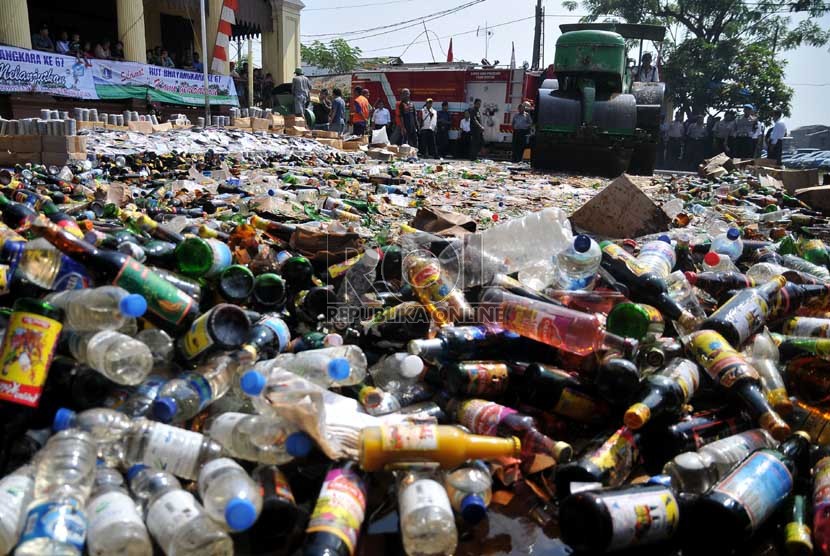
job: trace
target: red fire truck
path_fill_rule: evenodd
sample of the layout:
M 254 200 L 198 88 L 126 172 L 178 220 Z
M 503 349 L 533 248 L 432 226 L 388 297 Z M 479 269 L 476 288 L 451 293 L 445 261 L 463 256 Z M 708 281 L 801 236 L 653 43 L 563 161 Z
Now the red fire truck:
M 405 88 L 409 89 L 417 107 L 421 108 L 426 98 L 433 98 L 435 110 L 440 110 L 442 102 L 446 101 L 453 116 L 453 126 L 449 138 L 455 140 L 460 134 L 459 125 L 463 112 L 479 97 L 482 101 L 482 117 L 485 129 L 484 138 L 487 143 L 509 143 L 512 139 L 512 117 L 522 101 L 535 99 L 541 72 L 534 72 L 520 68 L 514 69 L 476 66 L 464 63 L 406 64 L 356 72 L 349 75 L 311 77 L 314 89 L 339 87 L 343 89 L 344 96 L 358 86 L 368 89 L 371 104 L 382 98 L 390 110 L 394 109 L 400 97 L 400 91 Z

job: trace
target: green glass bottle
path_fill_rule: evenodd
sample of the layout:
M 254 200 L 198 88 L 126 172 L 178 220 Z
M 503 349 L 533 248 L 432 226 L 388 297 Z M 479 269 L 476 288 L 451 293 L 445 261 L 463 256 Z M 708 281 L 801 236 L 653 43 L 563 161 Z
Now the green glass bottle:
M 624 337 L 631 338 L 641 341 L 656 340 L 663 334 L 665 327 L 665 322 L 661 313 L 655 308 L 649 305 L 628 302 L 624 302 L 615 306 L 607 316 L 606 328 L 608 332 Z
M 216 286 L 218 294 L 224 299 L 229 302 L 236 303 L 243 303 L 250 297 L 254 290 L 255 282 L 255 277 L 251 270 L 244 266 L 240 265 L 231 265 L 220 272 L 217 281 Z
M 207 239 L 191 236 L 184 239 L 177 247 L 175 253 L 179 271 L 186 276 L 195 277 L 209 277 L 217 274 L 232 264 L 232 255 L 228 246 L 220 241 L 212 239 Z

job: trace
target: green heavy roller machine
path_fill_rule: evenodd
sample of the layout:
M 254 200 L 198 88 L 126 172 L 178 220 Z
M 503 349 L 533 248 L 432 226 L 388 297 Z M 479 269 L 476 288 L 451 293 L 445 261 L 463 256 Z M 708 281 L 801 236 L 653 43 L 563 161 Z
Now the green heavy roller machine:
M 555 78 L 544 80 L 539 89 L 536 110 L 536 136 L 532 154 L 532 167 L 540 169 L 573 171 L 614 177 L 624 172 L 641 175 L 651 175 L 654 168 L 665 89 L 665 83 L 633 81 L 635 70 L 634 61 L 627 58 L 627 41 L 639 40 L 641 54 L 643 41 L 661 42 L 666 34 L 663 26 L 610 23 L 561 24 L 562 35 L 557 39 L 554 62 Z

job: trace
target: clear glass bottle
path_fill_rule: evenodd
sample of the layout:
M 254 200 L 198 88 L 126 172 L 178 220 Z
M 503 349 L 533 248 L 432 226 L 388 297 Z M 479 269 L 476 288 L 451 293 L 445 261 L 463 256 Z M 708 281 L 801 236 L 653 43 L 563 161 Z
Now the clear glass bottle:
M 195 480 L 203 464 L 222 455 L 222 447 L 216 442 L 200 433 L 144 419 L 138 419 L 124 439 L 125 459 L 128 464 L 142 464 L 161 467 L 180 478 Z
M 777 412 L 783 416 L 789 415 L 794 410 L 791 402 L 782 376 L 778 368 L 779 352 L 777 345 L 766 329 L 764 331 L 755 335 L 747 349 L 747 354 L 750 364 L 757 370 L 761 380 L 761 386 L 769 402 Z
M 218 354 L 208 359 L 193 371 L 183 373 L 178 377 L 167 382 L 159 391 L 153 405 L 153 415 L 160 421 L 167 423 L 182 422 L 192 418 L 226 393 L 241 370 L 243 362 L 232 354 Z
M 24 524 L 27 507 L 32 498 L 34 487 L 33 466 L 26 465 L 0 479 L 0 554 L 9 554 L 17 543 Z
M 487 509 L 492 497 L 492 477 L 486 463 L 480 460 L 473 460 L 457 468 L 446 473 L 444 477 L 444 485 L 453 509 L 468 523 L 472 525 L 484 519 L 487 515 Z
M 69 341 L 69 348 L 72 355 L 78 362 L 86 364 L 118 384 L 135 385 L 143 381 L 152 370 L 153 366 L 153 356 L 148 346 L 137 340 L 119 332 L 110 330 L 105 330 L 96 333 L 72 334 Z
M 406 470 L 398 474 L 398 507 L 401 534 L 405 551 L 408 556 L 452 555 L 457 547 L 458 535 L 450 501 L 443 485 L 434 479 L 431 472 L 420 470 Z
M 19 556 L 40 556 L 44 554 L 81 555 L 85 544 L 87 524 L 84 508 L 90 493 L 95 473 L 96 446 L 93 437 L 88 433 L 74 429 L 59 432 L 51 438 L 35 458 L 35 478 L 33 500 L 29 506 L 24 527 L 15 554 Z
M 198 490 L 207 514 L 215 521 L 230 530 L 235 532 L 247 530 L 255 523 L 262 508 L 262 496 L 257 485 L 240 465 L 231 459 L 227 458 L 219 458 L 207 463 L 201 470 L 198 480 Z
M 143 465 L 136 465 L 129 469 L 127 475 L 132 492 L 141 505 L 148 530 L 165 554 L 172 556 L 202 556 L 206 554 L 213 556 L 233 556 L 233 544 L 227 533 L 209 517 L 203 508 L 191 493 L 181 488 L 179 481 L 170 473 L 149 468 Z
M 88 289 L 67 290 L 51 294 L 46 297 L 46 301 L 64 310 L 64 329 L 83 332 L 88 331 L 115 330 L 121 328 L 129 318 L 139 318 L 147 311 L 147 302 L 141 294 L 132 294 L 117 286 L 101 286 Z
M 90 556 L 124 555 L 129 556 L 153 556 L 153 547 L 142 517 L 138 514 L 135 502 L 128 494 L 123 476 L 117 470 L 99 465 L 96 472 L 91 497 L 86 507 L 87 515 L 89 519 L 87 547 Z
M 778 444 L 768 432 L 762 429 L 754 429 L 720 439 L 702 447 L 697 451 L 684 452 L 676 456 L 664 466 L 663 473 L 669 476 L 674 487 L 684 492 L 699 494 L 705 492 L 723 476 L 735 465 L 756 449 L 763 448 L 773 448 Z
M 267 464 L 282 464 L 290 461 L 295 457 L 302 457 L 308 454 L 313 445 L 311 440 L 306 434 L 287 422 L 275 416 L 253 415 L 231 412 L 217 414 L 203 428 L 204 433 L 223 447 L 226 454 L 235 458 Z
M 160 375 L 153 374 L 148 376 L 145 380 L 136 386 L 132 392 L 131 391 L 122 404 L 117 407 L 117 411 L 121 412 L 133 419 L 146 416 L 151 411 L 153 402 L 154 402 L 161 388 L 168 380 Z

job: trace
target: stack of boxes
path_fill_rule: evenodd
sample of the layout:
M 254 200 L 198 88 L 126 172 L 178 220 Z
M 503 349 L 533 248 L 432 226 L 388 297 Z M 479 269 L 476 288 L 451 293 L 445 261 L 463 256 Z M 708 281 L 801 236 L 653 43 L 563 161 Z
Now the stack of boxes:
M 77 135 L 77 120 L 70 118 L 61 119 L 58 117 L 52 118 L 52 111 L 44 110 L 43 114 L 48 118 L 32 118 L 16 120 L 0 120 L 0 165 L 22 164 L 31 162 L 49 165 L 62 165 L 71 160 L 87 159 L 87 146 L 86 137 Z M 56 110 L 54 115 L 58 116 Z

